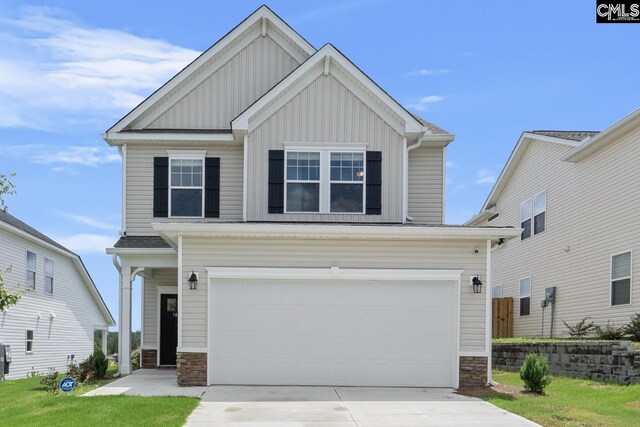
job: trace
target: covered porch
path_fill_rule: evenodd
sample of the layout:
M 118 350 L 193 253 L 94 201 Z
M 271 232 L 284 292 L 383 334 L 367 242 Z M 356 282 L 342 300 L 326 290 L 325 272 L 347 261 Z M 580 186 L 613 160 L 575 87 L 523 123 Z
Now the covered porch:
M 132 344 L 131 340 L 132 330 L 132 294 L 135 286 L 139 286 L 140 298 L 140 346 L 141 350 L 140 367 L 145 371 L 150 371 L 154 368 L 175 368 L 158 370 L 157 377 L 166 379 L 168 373 L 175 384 L 176 351 L 179 344 L 179 303 L 181 291 L 178 281 L 178 252 L 158 236 L 128 236 L 120 239 L 113 248 L 106 249 L 119 273 L 118 371 L 123 377 L 132 373 Z M 141 374 L 136 373 L 138 379 Z

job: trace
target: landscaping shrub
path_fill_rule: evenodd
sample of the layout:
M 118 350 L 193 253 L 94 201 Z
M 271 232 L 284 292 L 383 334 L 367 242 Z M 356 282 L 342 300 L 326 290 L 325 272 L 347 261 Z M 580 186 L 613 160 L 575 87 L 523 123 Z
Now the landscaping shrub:
M 136 370 L 140 368 L 141 349 L 137 347 L 131 354 L 131 364 L 132 370 Z
M 92 362 L 93 368 L 95 372 L 95 377 L 98 379 L 103 379 L 105 378 L 109 363 L 101 349 L 97 349 L 94 353 L 90 358 L 92 358 Z
M 104 354 L 101 350 L 95 350 L 97 351 L 79 364 L 72 363 L 68 367 L 67 376 L 70 376 L 80 383 L 82 383 L 96 379 L 102 379 L 106 376 L 106 372 L 108 367 L 108 361 Z
M 544 394 L 544 388 L 550 383 L 550 379 L 548 375 L 548 363 L 545 357 L 536 353 L 530 353 L 525 356 L 524 362 L 520 370 L 520 377 L 524 382 L 524 388 L 528 391 L 539 394 Z
M 570 337 L 579 339 L 588 336 L 591 332 L 595 330 L 596 326 L 593 322 L 586 323 L 589 318 L 590 317 L 586 317 L 574 325 L 568 325 L 563 319 L 563 322 L 569 331 Z
M 50 392 L 57 395 L 58 389 L 58 371 L 53 368 L 49 368 L 48 373 L 41 376 L 39 381 L 41 385 L 45 386 L 46 391 Z
M 625 330 L 625 335 L 629 336 L 633 341 L 640 342 L 640 313 L 636 313 L 630 317 L 630 323 L 626 325 Z
M 625 336 L 626 332 L 626 326 L 621 326 L 619 327 L 609 321 L 605 327 L 596 326 L 596 332 L 598 339 L 605 340 L 620 340 Z

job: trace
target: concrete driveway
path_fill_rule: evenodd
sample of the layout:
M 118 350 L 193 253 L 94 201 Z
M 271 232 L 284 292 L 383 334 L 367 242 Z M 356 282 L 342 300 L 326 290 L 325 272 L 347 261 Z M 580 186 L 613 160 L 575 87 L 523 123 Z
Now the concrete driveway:
M 333 387 L 210 386 L 205 392 L 200 404 L 187 420 L 186 426 L 219 426 L 242 427 L 254 426 L 267 427 L 273 426 L 346 427 L 350 426 L 371 427 L 389 426 L 400 427 L 427 426 L 531 426 L 538 425 L 479 399 L 455 394 L 452 389 Z

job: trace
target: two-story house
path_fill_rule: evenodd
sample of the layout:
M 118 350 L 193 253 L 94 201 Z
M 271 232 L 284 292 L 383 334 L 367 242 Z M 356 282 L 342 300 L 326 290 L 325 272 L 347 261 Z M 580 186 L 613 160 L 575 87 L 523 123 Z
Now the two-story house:
M 515 336 L 560 336 L 569 333 L 564 323 L 574 324 L 586 317 L 603 327 L 610 321 L 619 326 L 629 321 L 629 317 L 640 310 L 640 293 L 633 290 L 634 278 L 640 274 L 640 263 L 634 258 L 640 249 L 640 229 L 635 222 L 640 216 L 640 175 L 637 168 L 640 163 L 640 109 L 600 132 L 564 131 L 535 131 L 523 133 L 480 213 L 467 223 L 471 225 L 517 226 L 522 228 L 521 236 L 501 245 L 491 254 L 493 293 L 495 297 L 510 297 L 514 298 L 513 331 Z M 548 288 L 555 288 L 555 302 L 545 294 Z
M 0 268 L 3 272 L 5 286 L 9 292 L 22 291 L 26 292 L 17 303 L 0 312 L 0 344 L 10 346 L 12 359 L 7 379 L 24 378 L 33 371 L 46 372 L 50 367 L 64 373 L 69 363 L 82 361 L 94 352 L 94 342 L 102 342 L 102 350 L 106 353 L 108 326 L 115 326 L 115 322 L 79 256 L 0 208 Z
M 407 386 L 453 386 L 486 383 L 490 371 L 489 292 L 474 293 L 471 281 L 487 283 L 491 242 L 520 235 L 514 228 L 443 226 L 445 148 L 454 136 L 408 112 L 330 43 L 317 50 L 264 5 L 108 130 L 104 140 L 121 151 L 123 162 L 123 204 L 122 237 L 109 251 L 120 272 L 120 373 L 130 373 L 129 339 L 132 278 L 142 276 L 142 367 L 177 365 L 177 381 L 183 385 L 226 384 L 267 384 Z

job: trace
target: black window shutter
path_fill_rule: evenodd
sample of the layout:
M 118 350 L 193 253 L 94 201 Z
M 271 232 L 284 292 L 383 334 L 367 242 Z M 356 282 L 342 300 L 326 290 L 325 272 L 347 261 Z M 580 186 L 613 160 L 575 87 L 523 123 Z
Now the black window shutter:
M 269 150 L 269 173 L 268 196 L 268 213 L 284 213 L 284 187 L 285 169 L 284 160 L 285 154 L 284 150 Z
M 382 153 L 379 151 L 367 151 L 366 154 L 366 214 L 371 215 L 381 215 L 382 203 Z
M 220 214 L 220 158 L 212 157 L 207 157 L 205 160 L 205 217 L 210 218 L 219 218 Z
M 169 175 L 169 161 L 168 157 L 154 157 L 154 182 L 153 205 L 153 217 L 168 217 Z

